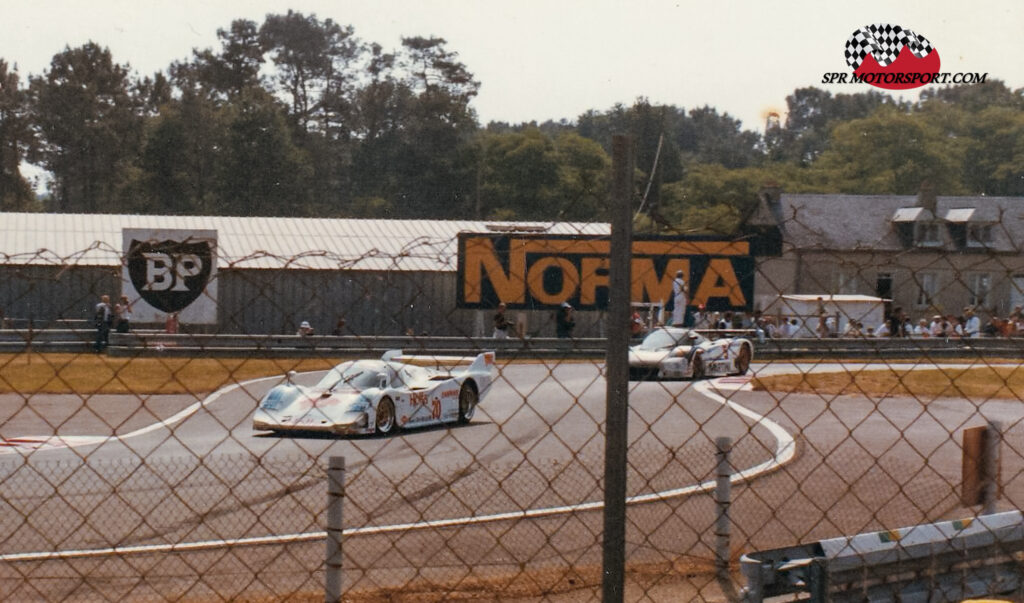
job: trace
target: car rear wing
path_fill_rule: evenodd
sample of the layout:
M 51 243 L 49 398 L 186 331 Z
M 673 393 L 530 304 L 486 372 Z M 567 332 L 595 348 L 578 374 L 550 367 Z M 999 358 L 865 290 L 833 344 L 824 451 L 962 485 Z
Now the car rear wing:
M 391 361 L 420 366 L 425 366 L 441 368 L 452 372 L 459 366 L 459 372 L 492 372 L 495 368 L 495 352 L 491 351 L 481 353 L 475 356 L 453 356 L 424 354 L 410 355 L 404 355 L 402 350 L 391 350 L 382 355 L 382 360 Z M 468 364 L 469 366 L 463 369 L 461 367 Z

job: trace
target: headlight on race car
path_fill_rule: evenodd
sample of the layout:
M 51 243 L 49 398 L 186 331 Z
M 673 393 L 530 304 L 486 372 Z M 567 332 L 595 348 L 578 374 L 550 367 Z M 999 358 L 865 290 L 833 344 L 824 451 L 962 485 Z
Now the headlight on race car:
M 370 407 L 370 399 L 363 395 L 360 395 L 350 406 L 349 410 L 353 412 L 363 412 L 367 411 Z

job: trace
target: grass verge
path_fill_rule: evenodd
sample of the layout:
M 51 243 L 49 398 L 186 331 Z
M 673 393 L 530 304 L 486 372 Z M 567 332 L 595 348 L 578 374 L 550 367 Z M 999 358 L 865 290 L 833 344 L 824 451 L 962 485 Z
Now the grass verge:
M 784 393 L 809 393 L 826 395 L 911 396 L 922 398 L 957 397 L 975 400 L 996 398 L 1024 400 L 1024 368 L 1016 365 L 1002 365 L 967 368 L 915 370 L 897 365 L 881 370 L 780 375 L 755 378 L 752 383 L 754 390 Z
M 0 393 L 95 394 L 126 394 L 143 395 L 166 394 L 199 394 L 211 392 L 231 383 L 262 377 L 281 375 L 290 370 L 304 371 L 323 370 L 332 367 L 336 361 L 324 358 L 298 359 L 194 358 L 169 358 L 149 357 L 125 358 L 102 355 L 60 354 L 1 354 L 0 359 Z

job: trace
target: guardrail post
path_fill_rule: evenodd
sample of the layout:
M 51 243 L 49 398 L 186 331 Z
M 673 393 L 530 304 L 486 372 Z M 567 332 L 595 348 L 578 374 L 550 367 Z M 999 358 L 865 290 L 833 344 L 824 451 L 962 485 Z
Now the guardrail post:
M 730 573 L 731 537 L 731 521 L 729 513 L 729 509 L 731 502 L 731 467 L 730 456 L 732 444 L 732 439 L 726 436 L 716 438 L 716 485 L 714 494 L 717 511 L 715 529 L 716 542 L 715 547 L 715 557 L 716 577 L 723 594 L 730 603 L 735 603 L 739 601 L 739 597 Z
M 345 491 L 345 456 L 330 456 L 327 473 L 328 489 L 325 570 L 325 603 L 342 603 L 342 568 L 343 564 L 342 545 L 343 523 L 343 503 Z
M 990 515 L 996 513 L 996 504 L 999 495 L 1001 424 L 991 420 L 987 422 L 984 443 L 985 448 L 983 456 L 984 462 L 982 469 L 982 496 L 983 514 Z

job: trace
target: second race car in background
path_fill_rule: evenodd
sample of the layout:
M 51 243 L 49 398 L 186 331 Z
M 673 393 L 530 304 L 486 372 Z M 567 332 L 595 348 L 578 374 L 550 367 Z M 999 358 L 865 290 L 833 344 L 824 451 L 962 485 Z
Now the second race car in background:
M 695 331 L 685 328 L 661 327 L 648 334 L 641 343 L 630 348 L 629 356 L 630 380 L 700 378 L 712 376 L 741 375 L 748 371 L 753 355 L 753 344 L 743 337 L 727 337 L 710 340 Z

